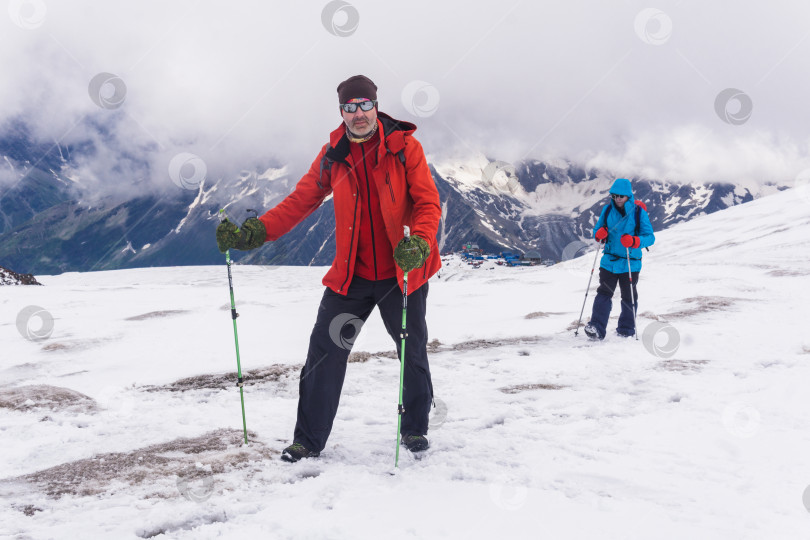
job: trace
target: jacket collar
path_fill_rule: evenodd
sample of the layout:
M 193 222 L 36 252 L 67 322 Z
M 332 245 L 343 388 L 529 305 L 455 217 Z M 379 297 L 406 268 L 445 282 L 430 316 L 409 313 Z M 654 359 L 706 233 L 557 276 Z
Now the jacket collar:
M 405 135 L 411 135 L 417 128 L 413 123 L 397 120 L 382 112 L 378 112 L 377 119 L 380 136 L 379 155 L 379 159 L 387 152 L 397 153 L 405 148 Z M 331 147 L 326 154 L 329 159 L 346 163 L 346 158 L 350 152 L 350 142 L 345 132 L 345 126 L 342 122 L 330 135 L 330 143 Z

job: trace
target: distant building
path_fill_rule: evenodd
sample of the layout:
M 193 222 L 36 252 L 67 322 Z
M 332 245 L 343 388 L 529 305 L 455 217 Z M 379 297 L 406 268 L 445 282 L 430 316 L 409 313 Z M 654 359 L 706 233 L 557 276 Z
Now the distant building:
M 478 245 L 479 244 L 471 243 L 466 243 L 463 247 L 462 251 L 473 254 L 478 254 L 482 253 L 482 251 Z
M 532 265 L 541 264 L 544 262 L 542 256 L 539 252 L 534 250 L 531 250 L 526 252 L 523 256 L 523 260 L 532 264 Z

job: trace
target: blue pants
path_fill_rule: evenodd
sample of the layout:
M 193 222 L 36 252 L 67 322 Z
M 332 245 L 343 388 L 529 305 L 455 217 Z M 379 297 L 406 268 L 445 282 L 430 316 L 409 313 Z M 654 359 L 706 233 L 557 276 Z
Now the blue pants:
M 594 301 L 591 319 L 589 323 L 597 329 L 600 338 L 604 338 L 609 317 L 612 307 L 612 297 L 617 285 L 620 287 L 621 301 L 621 311 L 618 322 L 617 332 L 623 336 L 633 336 L 635 332 L 635 322 L 634 314 L 637 310 L 638 302 L 638 295 L 636 287 L 639 279 L 639 272 L 632 272 L 632 283 L 633 295 L 631 299 L 630 281 L 628 273 L 616 274 L 600 267 L 599 272 L 600 283 Z M 636 301 L 633 306 L 633 297 Z
M 402 292 L 395 278 L 375 281 L 354 277 L 345 297 L 326 288 L 320 304 L 317 319 L 311 335 L 307 359 L 300 376 L 297 420 L 293 440 L 314 451 L 321 451 L 326 445 L 338 407 L 349 355 L 353 344 L 363 324 L 377 305 L 386 329 L 396 344 L 398 355 L 401 359 Z M 403 388 L 403 412 L 401 430 L 402 435 L 426 435 L 428 428 L 428 419 L 433 393 L 426 348 L 428 339 L 425 317 L 428 282 L 408 295 L 406 352 Z M 392 399 L 398 396 L 398 378 L 390 381 Z M 397 404 L 393 400 L 385 411 L 389 411 L 393 422 Z

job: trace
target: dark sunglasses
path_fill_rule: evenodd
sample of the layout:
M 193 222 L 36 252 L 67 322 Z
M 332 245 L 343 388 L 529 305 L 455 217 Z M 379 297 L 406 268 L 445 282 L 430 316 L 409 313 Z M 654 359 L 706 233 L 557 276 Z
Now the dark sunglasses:
M 627 196 L 615 194 L 612 194 L 610 195 L 613 200 L 618 200 L 628 198 Z
M 372 101 L 369 100 L 356 103 L 348 103 L 340 104 L 341 109 L 345 112 L 350 113 L 355 113 L 358 107 L 363 111 L 370 111 L 377 104 L 376 100 Z

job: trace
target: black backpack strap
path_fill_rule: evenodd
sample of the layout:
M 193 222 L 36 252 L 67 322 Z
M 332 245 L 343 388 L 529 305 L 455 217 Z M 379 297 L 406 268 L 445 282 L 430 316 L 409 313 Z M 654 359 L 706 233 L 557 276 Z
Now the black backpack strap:
M 404 150 L 404 148 L 396 152 L 396 154 L 404 168 L 407 170 L 406 164 L 406 160 Z M 387 151 L 390 153 L 394 153 L 393 151 L 389 150 Z
M 612 253 L 606 252 L 604 252 L 604 254 L 611 257 L 611 262 L 615 262 L 619 260 L 627 259 L 626 255 L 617 255 Z M 633 257 L 630 257 L 630 260 L 638 260 L 638 261 L 642 260 L 641 257 L 637 258 Z
M 329 156 L 329 155 L 333 148 L 330 144 L 326 144 L 326 150 L 320 161 L 319 176 L 317 184 L 320 189 L 324 189 L 322 182 L 324 172 L 330 172 L 335 159 Z M 407 171 L 404 149 L 397 152 L 397 156 L 405 169 Z
M 636 205 L 635 216 L 635 236 L 639 238 L 640 228 L 641 210 L 642 210 L 641 206 Z M 649 253 L 649 247 L 647 247 L 643 249 L 646 249 Z
M 328 157 L 329 150 L 332 150 L 332 146 L 327 143 L 325 152 L 321 159 L 320 164 L 319 176 L 317 182 L 318 187 L 322 190 L 324 189 L 322 182 L 324 171 L 329 172 L 331 171 L 332 164 L 334 163 L 334 160 Z

